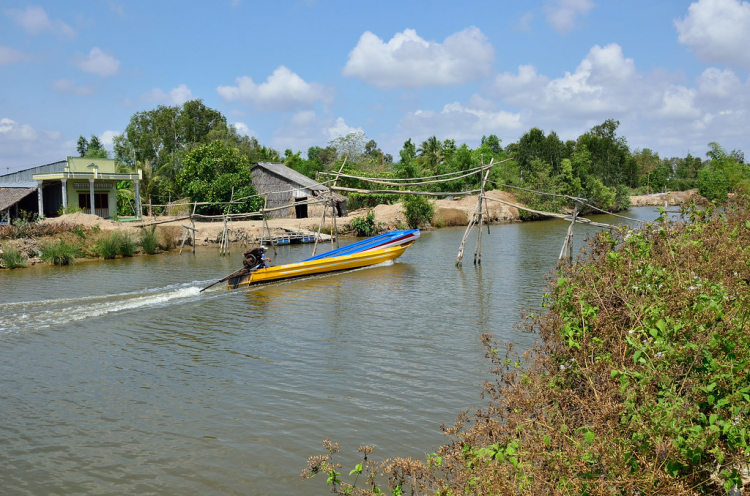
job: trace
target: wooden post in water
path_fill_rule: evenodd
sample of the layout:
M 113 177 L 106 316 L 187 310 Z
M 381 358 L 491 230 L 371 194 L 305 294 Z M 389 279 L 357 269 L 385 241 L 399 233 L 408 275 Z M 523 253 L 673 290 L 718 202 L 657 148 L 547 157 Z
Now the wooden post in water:
M 558 267 L 566 263 L 572 264 L 573 256 L 573 231 L 578 215 L 579 205 L 577 201 L 572 216 L 572 220 L 567 232 L 560 254 L 558 261 Z
M 318 242 L 319 241 L 322 227 L 324 225 L 325 221 L 326 212 L 327 208 L 325 202 L 323 206 L 323 211 L 321 219 L 315 239 L 314 248 L 311 256 L 315 256 L 316 254 Z
M 456 263 L 456 266 L 459 267 L 462 265 L 462 260 L 466 241 L 478 217 L 478 215 L 482 205 L 483 197 L 481 194 L 474 211 L 470 219 L 466 230 L 460 245 Z M 491 170 L 491 167 L 487 169 L 487 170 L 482 183 L 483 185 L 485 183 L 488 177 Z M 493 162 L 492 160 L 489 165 L 492 166 Z
M 477 241 L 475 249 L 474 260 L 474 265 L 481 265 L 481 248 L 482 234 L 483 212 L 483 204 L 486 205 L 486 202 L 484 198 L 485 184 L 489 174 L 489 169 L 483 179 L 480 187 L 480 191 L 478 203 L 478 230 Z M 494 159 L 491 159 L 491 166 Z M 487 222 L 489 223 L 489 218 Z
M 335 201 L 332 193 L 330 199 L 332 211 L 332 226 L 331 241 L 331 249 L 334 249 L 334 236 L 336 243 L 336 248 L 338 248 L 339 244 L 337 232 L 336 209 Z

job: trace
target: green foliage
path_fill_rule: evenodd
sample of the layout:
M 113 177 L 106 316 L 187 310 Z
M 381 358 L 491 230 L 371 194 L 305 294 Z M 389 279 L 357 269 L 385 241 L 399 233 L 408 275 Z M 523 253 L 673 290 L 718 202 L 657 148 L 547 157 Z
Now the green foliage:
M 72 224 L 64 222 L 49 223 L 31 222 L 22 219 L 18 219 L 13 225 L 6 225 L 0 226 L 0 239 L 26 239 L 48 237 L 56 236 L 61 234 L 70 232 L 75 233 L 84 238 L 88 233 L 93 232 L 95 228 L 88 227 L 77 224 Z
M 724 201 L 727 199 L 729 190 L 729 181 L 723 170 L 708 167 L 700 170 L 698 174 L 698 186 L 700 194 L 709 200 L 714 201 Z
M 76 204 L 70 204 L 66 207 L 62 207 L 62 206 L 59 208 L 57 213 L 60 215 L 72 214 L 75 213 L 80 212 L 83 210 Z
M 119 231 L 120 235 L 120 240 L 118 250 L 119 254 L 124 257 L 132 257 L 135 253 L 137 249 L 137 245 L 129 231 Z
M 403 201 L 404 205 L 403 213 L 404 213 L 409 228 L 414 229 L 423 224 L 430 224 L 434 215 L 435 210 L 434 203 L 430 201 L 427 197 L 420 195 L 406 195 Z
M 114 259 L 118 255 L 125 257 L 132 257 L 138 247 L 129 232 L 125 231 L 111 231 L 100 237 L 96 245 L 96 251 L 103 259 Z
M 96 250 L 103 259 L 115 259 L 119 251 L 120 239 L 119 233 L 115 231 L 112 231 L 99 238 L 99 239 L 96 245 Z
M 26 266 L 27 259 L 15 246 L 5 243 L 2 247 L 2 253 L 0 257 L 3 266 L 8 269 L 21 268 Z
M 45 262 L 60 266 L 74 264 L 76 259 L 82 256 L 82 250 L 80 246 L 74 243 L 67 242 L 63 239 L 59 239 L 55 241 L 50 241 L 42 244 L 40 250 L 40 258 Z
M 396 203 L 399 199 L 399 195 L 395 194 L 370 194 L 348 193 L 348 199 L 347 206 L 348 210 L 352 211 L 364 208 L 372 208 L 380 204 L 388 205 Z
M 353 217 L 351 224 L 352 228 L 357 236 L 362 237 L 372 236 L 379 231 L 380 223 L 376 224 L 374 220 L 374 212 L 370 210 L 365 217 Z
M 229 202 L 234 190 L 234 198 L 246 198 L 243 201 L 229 205 L 206 205 L 198 207 L 197 212 L 211 214 L 226 212 L 232 213 L 258 211 L 264 202 L 261 197 L 247 198 L 258 194 L 252 184 L 252 178 L 248 159 L 240 153 L 238 149 L 230 147 L 219 141 L 215 142 L 195 148 L 185 157 L 185 164 L 182 170 L 177 175 L 176 184 L 182 194 L 191 198 L 192 201 L 217 203 L 222 202 Z
M 159 237 L 156 231 L 156 226 L 152 226 L 141 229 L 140 234 L 140 243 L 144 253 L 149 254 L 155 254 L 159 246 Z

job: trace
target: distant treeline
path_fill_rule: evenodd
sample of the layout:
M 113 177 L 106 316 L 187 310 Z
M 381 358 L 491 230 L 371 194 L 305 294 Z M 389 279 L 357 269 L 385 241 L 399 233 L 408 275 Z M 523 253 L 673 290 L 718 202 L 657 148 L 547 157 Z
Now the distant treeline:
M 724 200 L 730 192 L 750 193 L 750 170 L 745 164 L 743 151 L 728 152 L 715 142 L 710 143 L 706 159 L 694 156 L 663 158 L 648 148 L 631 150 L 625 137 L 617 135 L 619 121 L 609 119 L 573 140 L 563 142 L 555 132 L 532 128 L 517 141 L 504 146 L 497 135 L 483 136 L 479 147 L 473 149 L 450 138 L 441 140 L 434 136 L 417 145 L 410 139 L 404 143 L 397 160 L 382 151 L 375 141 L 358 132 L 329 141 L 325 147 L 313 146 L 308 149 L 306 159 L 288 149 L 282 154 L 272 148 L 261 145 L 256 138 L 239 134 L 220 112 L 205 106 L 201 100 L 191 100 L 180 106 L 163 106 L 134 114 L 124 132 L 114 138 L 114 157 L 122 170 L 142 169 L 141 194 L 144 203 L 163 204 L 183 197 L 200 202 L 227 202 L 234 191 L 234 199 L 255 195 L 249 168 L 259 161 L 279 161 L 314 180 L 320 172 L 338 171 L 346 158 L 345 173 L 357 176 L 389 178 L 415 178 L 467 171 L 493 159 L 504 162 L 491 172 L 489 188 L 499 188 L 508 185 L 554 194 L 586 198 L 589 204 L 610 212 L 629 208 L 629 195 L 696 188 L 710 200 Z M 569 199 L 515 190 L 519 201 L 539 210 L 558 210 L 572 206 Z M 394 194 L 365 195 L 349 194 L 350 209 L 397 200 L 399 188 L 378 186 L 378 189 L 394 189 Z M 422 187 L 431 191 L 458 192 L 476 188 L 481 178 L 476 174 L 469 177 Z M 95 136 L 88 140 L 80 136 L 77 150 L 81 156 L 106 156 L 107 152 Z M 118 203 L 121 215 L 132 209 L 134 195 L 132 183 L 119 184 Z M 256 211 L 262 204 L 262 199 L 253 198 L 230 206 L 230 212 Z M 361 181 L 341 178 L 338 185 L 368 189 L 369 185 Z M 204 213 L 218 213 L 227 207 L 203 207 Z

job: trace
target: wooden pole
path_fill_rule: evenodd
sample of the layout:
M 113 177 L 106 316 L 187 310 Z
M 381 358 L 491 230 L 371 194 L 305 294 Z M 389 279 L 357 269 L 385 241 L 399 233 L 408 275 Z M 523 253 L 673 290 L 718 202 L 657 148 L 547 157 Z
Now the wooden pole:
M 320 239 L 320 235 L 323 224 L 324 226 L 326 213 L 327 207 L 326 209 L 326 204 L 324 203 L 322 216 L 319 225 L 316 237 L 315 238 L 314 248 L 313 251 L 312 256 L 315 256 L 319 239 Z
M 457 258 L 456 265 L 458 267 L 462 266 L 462 261 L 465 245 L 466 240 L 468 237 L 478 217 L 479 210 L 482 204 L 482 195 L 480 195 L 475 210 L 472 215 L 462 240 L 460 246 Z M 482 183 L 483 185 L 487 179 L 491 170 L 491 167 L 486 170 L 485 177 Z M 492 166 L 492 160 L 490 164 Z
M 478 201 L 478 229 L 477 240 L 474 257 L 474 265 L 481 265 L 481 248 L 482 234 L 483 212 L 483 204 L 487 205 L 484 198 L 485 183 L 487 179 L 489 174 L 489 169 L 481 183 L 480 189 L 480 193 Z M 491 159 L 491 162 L 495 159 Z
M 196 231 L 195 226 L 195 222 L 193 217 L 195 214 L 197 207 L 197 203 L 195 203 L 194 206 L 193 211 L 190 217 L 190 221 L 192 229 L 192 253 L 195 254 L 196 250 L 196 238 L 195 233 Z
M 558 261 L 558 267 L 566 263 L 572 264 L 573 254 L 573 231 L 578 215 L 579 205 L 576 201 L 571 223 L 569 226 L 560 254 Z
M 331 242 L 332 240 L 332 249 L 334 248 L 333 243 L 333 235 L 336 239 L 336 248 L 340 247 L 339 246 L 339 241 L 338 236 L 336 216 L 337 216 L 335 200 L 331 194 L 332 220 L 333 218 L 333 228 Z

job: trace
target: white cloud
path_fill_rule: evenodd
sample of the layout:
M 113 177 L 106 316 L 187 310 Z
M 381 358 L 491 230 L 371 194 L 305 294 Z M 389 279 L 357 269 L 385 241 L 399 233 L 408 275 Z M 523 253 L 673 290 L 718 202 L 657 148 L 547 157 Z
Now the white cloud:
M 61 132 L 55 131 L 36 130 L 31 124 L 23 124 L 9 118 L 0 118 L 0 174 L 2 174 L 57 161 L 75 152 L 75 142 L 63 140 Z
M 573 73 L 568 72 L 562 77 L 550 80 L 547 76 L 539 75 L 534 67 L 529 65 L 519 66 L 518 74 L 506 73 L 498 75 L 495 79 L 491 93 L 511 105 L 547 112 L 567 112 L 574 115 L 605 116 L 614 112 L 621 112 L 640 104 L 633 92 L 635 86 L 640 84 L 640 78 L 636 72 L 634 60 L 624 57 L 621 47 L 615 43 L 602 47 L 595 45 Z
M 430 136 L 436 136 L 464 141 L 475 140 L 484 135 L 495 134 L 499 136 L 510 133 L 514 134 L 519 133 L 523 126 L 520 114 L 503 111 L 489 111 L 465 106 L 457 102 L 445 105 L 441 112 L 435 112 L 427 110 L 420 110 L 407 114 L 399 124 L 399 130 L 403 136 L 410 137 L 417 142 L 422 141 Z
M 30 56 L 14 49 L 4 46 L 0 46 L 0 65 L 22 62 L 32 59 Z
M 531 12 L 527 12 L 522 15 L 515 27 L 516 30 L 521 31 L 527 32 L 531 31 L 531 23 L 534 18 L 534 14 Z
M 717 141 L 728 149 L 747 147 L 746 129 L 750 128 L 750 80 L 743 81 L 733 70 L 709 67 L 691 83 L 660 70 L 648 74 L 639 73 L 633 60 L 624 56 L 620 45 L 612 44 L 604 47 L 594 46 L 575 70 L 555 78 L 539 73 L 532 65 L 520 66 L 517 72 L 499 74 L 486 91 L 500 103 L 519 109 L 522 128 L 538 127 L 549 131 L 554 130 L 564 139 L 573 139 L 609 118 L 622 122 L 618 134 L 626 137 L 632 148 L 646 147 L 659 151 L 662 156 L 683 156 L 689 151 L 704 150 L 708 142 Z M 505 142 L 519 138 L 510 133 Z
M 398 33 L 386 43 L 374 34 L 368 31 L 361 36 L 357 46 L 349 53 L 349 60 L 343 70 L 343 76 L 355 77 L 380 88 L 416 88 L 453 85 L 479 80 L 488 76 L 491 72 L 494 59 L 494 49 L 482 32 L 477 27 L 471 27 L 446 38 L 443 43 L 429 42 L 418 36 L 415 30 L 407 29 L 402 33 Z
M 111 151 L 113 148 L 113 140 L 115 136 L 122 134 L 120 131 L 107 130 L 102 133 L 98 136 L 103 146 Z
M 70 79 L 60 79 L 52 82 L 52 88 L 60 92 L 65 93 L 77 95 L 90 95 L 96 93 L 92 86 L 84 85 L 76 86 L 74 80 Z
M 364 132 L 362 128 L 349 126 L 341 116 L 336 119 L 325 117 L 321 117 L 312 110 L 305 110 L 294 114 L 282 127 L 275 132 L 272 141 L 272 146 L 278 150 L 288 149 L 305 151 L 311 146 L 322 146 L 340 136 L 345 136 L 353 132 Z
M 238 121 L 233 124 L 238 133 L 245 136 L 252 137 L 257 137 L 257 133 L 253 130 L 251 130 L 247 124 L 243 122 Z
M 658 109 L 658 115 L 663 118 L 668 119 L 692 120 L 701 117 L 701 111 L 695 107 L 694 103 L 697 91 L 694 89 L 690 89 L 683 86 L 674 86 L 666 91 L 662 98 L 663 105 Z
M 150 103 L 156 103 L 179 106 L 188 101 L 194 99 L 192 92 L 184 83 L 166 93 L 162 89 L 156 88 L 147 93 L 141 95 L 140 100 Z
M 683 19 L 674 20 L 674 25 L 679 33 L 678 42 L 688 45 L 703 62 L 731 65 L 750 69 L 750 50 L 746 49 L 750 46 L 750 2 L 735 0 L 700 0 L 690 5 L 687 16 Z
M 562 34 L 569 32 L 576 27 L 578 17 L 585 14 L 596 5 L 590 0 L 556 0 L 545 7 L 548 22 L 556 31 Z
M 717 68 L 708 68 L 697 78 L 697 85 L 700 93 L 708 97 L 713 97 L 723 99 L 740 94 L 747 91 L 740 80 L 735 73 L 730 70 L 721 70 Z
M 113 56 L 105 53 L 97 47 L 93 47 L 88 56 L 77 56 L 75 64 L 82 70 L 86 72 L 98 74 L 102 76 L 109 76 L 117 74 L 119 70 L 120 62 Z
M 25 10 L 17 9 L 9 9 L 5 10 L 6 15 L 15 21 L 15 23 L 31 35 L 38 35 L 46 33 L 50 33 L 55 34 L 69 38 L 74 38 L 76 35 L 76 31 L 63 21 L 57 20 L 50 20 L 44 8 L 37 6 L 28 6 Z
M 332 90 L 319 83 L 309 83 L 305 81 L 298 75 L 284 66 L 279 66 L 267 79 L 265 83 L 257 84 L 249 77 L 245 76 L 236 78 L 237 86 L 219 86 L 216 91 L 222 98 L 229 102 L 239 101 L 247 105 L 270 111 L 290 111 L 305 108 L 311 108 L 318 101 L 329 105 L 332 101 Z

